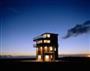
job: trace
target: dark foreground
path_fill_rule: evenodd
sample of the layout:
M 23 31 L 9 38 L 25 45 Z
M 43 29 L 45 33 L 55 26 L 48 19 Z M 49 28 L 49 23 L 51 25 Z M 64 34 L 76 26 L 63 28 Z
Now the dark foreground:
M 85 70 L 89 68 L 84 68 L 90 66 L 90 58 L 86 57 L 62 57 L 64 58 L 60 58 L 54 62 L 37 62 L 36 63 L 35 58 L 14 58 L 10 59 L 12 58 L 6 59 L 0 59 L 0 63 L 1 67 L 0 68 L 2 68 L 3 70 L 4 71 L 5 68 L 6 71 L 8 69 L 14 71 L 12 70 L 20 71 L 17 69 L 21 69 L 19 70 L 21 71 L 22 68 L 22 70 L 25 69 L 25 71 L 28 69 L 31 71 L 41 71 L 39 70 L 44 71 L 50 71 L 48 70 L 52 71 L 50 70 L 58 71 L 62 69 L 71 69 L 73 71 L 73 69 L 76 70 L 74 69 L 78 70 L 79 67 L 80 69 L 80 67 L 85 69 Z M 74 68 L 72 68 L 73 65 Z
M 59 59 L 54 62 L 57 63 L 55 62 L 59 63 L 89 63 L 90 62 L 90 58 L 88 57 L 63 57 L 61 58 L 57 58 Z M 53 62 L 38 62 L 34 59 L 36 58 L 2 58 L 1 60 L 0 58 L 0 63 L 32 63 L 30 62 L 35 63 L 33 62 L 37 63 L 35 62 L 40 63 L 55 63 Z

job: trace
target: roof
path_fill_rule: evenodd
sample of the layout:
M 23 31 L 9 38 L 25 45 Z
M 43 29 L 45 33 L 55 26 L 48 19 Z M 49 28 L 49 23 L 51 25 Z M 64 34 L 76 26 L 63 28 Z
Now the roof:
M 48 34 L 59 35 L 55 33 L 46 32 L 40 35 Z
M 57 35 L 59 34 L 52 33 L 46 32 L 42 34 L 37 36 L 34 38 L 33 37 L 34 41 L 40 39 L 44 38 L 43 37 L 42 35 L 46 34 Z

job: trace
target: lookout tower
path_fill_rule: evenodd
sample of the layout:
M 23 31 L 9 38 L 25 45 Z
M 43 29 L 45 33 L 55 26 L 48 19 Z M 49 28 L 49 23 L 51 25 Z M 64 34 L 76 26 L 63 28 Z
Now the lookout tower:
M 58 34 L 50 33 L 44 33 L 34 38 L 33 41 L 35 41 L 34 47 L 36 48 L 36 60 L 38 61 L 51 62 L 57 60 L 58 56 Z

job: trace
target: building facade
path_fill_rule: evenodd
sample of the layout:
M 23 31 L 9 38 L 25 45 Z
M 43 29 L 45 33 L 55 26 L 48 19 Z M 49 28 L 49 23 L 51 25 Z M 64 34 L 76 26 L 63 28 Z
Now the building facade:
M 58 34 L 50 33 L 44 33 L 34 38 L 33 41 L 35 42 L 34 46 L 36 49 L 36 60 L 39 61 L 50 62 L 54 61 L 58 59 Z

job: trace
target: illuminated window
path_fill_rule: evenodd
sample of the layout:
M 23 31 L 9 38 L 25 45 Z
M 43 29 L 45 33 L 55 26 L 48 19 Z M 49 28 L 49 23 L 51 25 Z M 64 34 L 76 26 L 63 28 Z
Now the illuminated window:
M 51 54 L 50 58 L 51 56 L 51 60 L 53 58 Z
M 50 35 L 51 34 L 44 34 L 43 36 L 44 38 L 48 37 L 49 39 Z
M 40 41 L 37 41 L 37 44 L 42 43 L 42 40 L 38 40 Z
M 45 34 L 42 36 L 45 38 L 48 36 Z
M 50 48 L 50 52 L 51 51 L 53 50 L 52 46 L 48 48 Z
M 50 40 L 44 40 L 44 43 L 50 43 Z
M 38 60 L 41 60 L 41 55 L 38 55 Z
M 40 47 L 40 51 L 42 54 L 42 47 Z
M 50 40 L 47 40 L 47 43 L 50 43 Z
M 45 55 L 45 61 L 49 61 L 50 59 L 49 60 L 49 55 Z
M 48 39 L 50 36 L 50 34 L 47 34 Z
M 45 52 L 47 52 L 47 46 L 44 47 Z
M 42 47 L 39 48 L 42 50 Z

